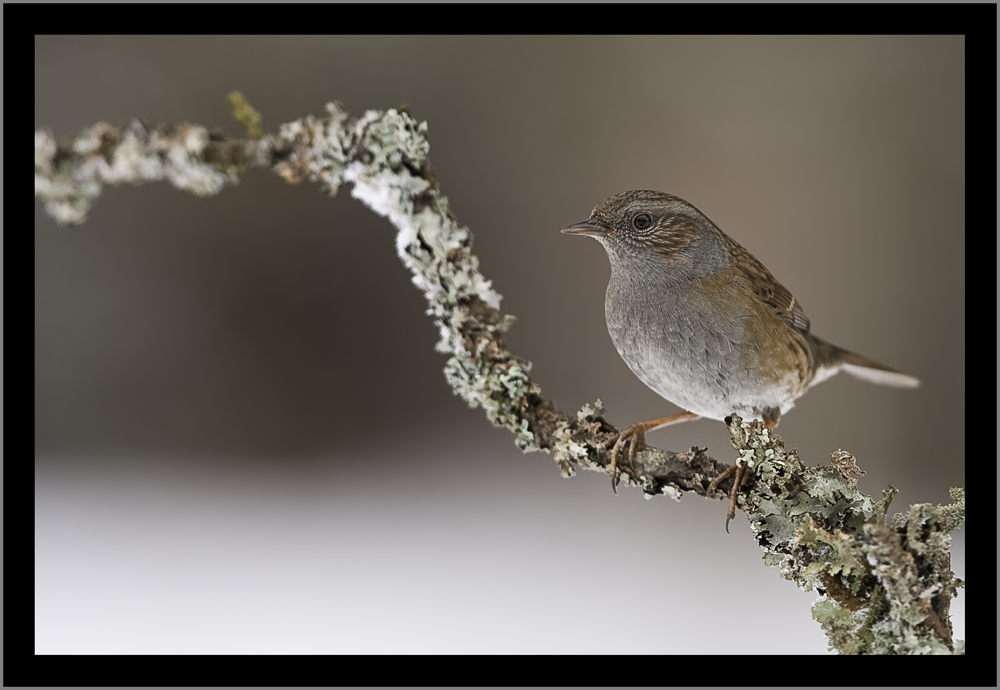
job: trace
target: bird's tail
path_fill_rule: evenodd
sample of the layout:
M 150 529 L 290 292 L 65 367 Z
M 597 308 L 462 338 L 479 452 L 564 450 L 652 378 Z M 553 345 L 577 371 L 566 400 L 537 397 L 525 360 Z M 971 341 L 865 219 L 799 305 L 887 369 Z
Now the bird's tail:
M 921 384 L 919 379 L 877 362 L 863 355 L 845 349 L 822 340 L 811 334 L 807 334 L 815 359 L 817 368 L 813 383 L 817 383 L 831 376 L 839 371 L 843 371 L 859 379 L 878 385 L 900 388 L 916 388 Z

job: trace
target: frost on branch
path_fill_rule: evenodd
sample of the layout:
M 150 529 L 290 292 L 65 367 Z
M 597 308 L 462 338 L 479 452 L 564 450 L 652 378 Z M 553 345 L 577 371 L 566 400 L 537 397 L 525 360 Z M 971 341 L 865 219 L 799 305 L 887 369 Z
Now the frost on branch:
M 238 140 L 189 124 L 149 127 L 136 120 L 121 130 L 100 122 L 61 146 L 47 130 L 36 131 L 36 194 L 50 215 L 63 225 L 80 223 L 104 184 L 134 184 L 162 180 L 200 195 L 214 194 L 247 169 L 269 167 L 290 183 L 317 181 L 332 195 L 349 182 L 352 195 L 397 227 L 396 250 L 424 297 L 440 336 L 435 349 L 448 356 L 443 372 L 449 385 L 470 407 L 482 409 L 492 424 L 510 430 L 521 450 L 550 452 L 566 477 L 580 468 L 606 472 L 617 430 L 607 422 L 601 402 L 585 405 L 572 417 L 559 411 L 530 378 L 531 364 L 508 351 L 503 337 L 515 319 L 500 312 L 501 297 L 480 271 L 469 230 L 456 221 L 428 163 L 427 125 L 403 110 L 371 111 L 353 120 L 338 103 L 330 103 L 325 118 L 309 116 L 281 126 L 277 134 Z M 734 416 L 727 421 L 738 457 L 755 471 L 739 495 L 766 562 L 803 589 L 817 591 L 822 598 L 812 609 L 834 648 L 843 653 L 963 653 L 964 645 L 953 640 L 947 608 L 961 583 L 950 570 L 950 533 L 964 521 L 964 493 L 953 489 L 951 506 L 916 505 L 884 525 L 893 487 L 877 503 L 856 488 L 857 478 L 864 474 L 850 453 L 836 451 L 829 466 L 808 468 L 758 421 L 746 423 Z M 706 488 L 727 467 L 696 447 L 682 454 L 644 446 L 631 465 L 618 466 L 623 483 L 639 487 L 647 498 L 664 493 L 678 500 L 686 492 L 727 499 L 733 479 L 724 480 L 711 495 Z M 259 116 L 242 100 L 244 122 L 259 122 Z

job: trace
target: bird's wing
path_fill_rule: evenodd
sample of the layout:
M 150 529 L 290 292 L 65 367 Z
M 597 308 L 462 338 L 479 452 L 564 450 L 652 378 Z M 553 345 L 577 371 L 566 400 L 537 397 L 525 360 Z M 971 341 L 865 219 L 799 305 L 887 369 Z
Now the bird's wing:
M 780 318 L 793 328 L 803 333 L 808 333 L 810 329 L 810 321 L 799 303 L 789 290 L 776 280 L 766 267 L 744 248 L 727 236 L 730 242 L 730 248 L 733 266 L 739 269 L 747 278 L 754 292 L 760 300 L 774 309 Z

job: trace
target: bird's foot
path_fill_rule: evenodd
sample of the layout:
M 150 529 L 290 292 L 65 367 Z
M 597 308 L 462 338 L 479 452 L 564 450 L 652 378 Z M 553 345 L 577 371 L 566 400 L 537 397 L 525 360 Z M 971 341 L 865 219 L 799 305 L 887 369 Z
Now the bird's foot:
M 625 445 L 629 445 L 627 453 L 629 466 L 631 467 L 639 445 L 645 445 L 644 434 L 646 430 L 644 423 L 637 423 L 620 432 L 618 438 L 611 451 L 611 461 L 609 467 L 613 492 L 617 495 L 618 471 L 619 458 L 622 456 Z
M 696 419 L 697 415 L 691 412 L 683 411 L 669 416 L 634 424 L 622 431 L 618 437 L 611 452 L 611 461 L 609 467 L 609 472 L 611 476 L 613 492 L 617 494 L 617 486 L 618 464 L 626 444 L 628 444 L 628 462 L 630 467 L 634 467 L 633 463 L 639 446 L 645 445 L 644 436 L 646 432 L 652 431 L 685 421 Z

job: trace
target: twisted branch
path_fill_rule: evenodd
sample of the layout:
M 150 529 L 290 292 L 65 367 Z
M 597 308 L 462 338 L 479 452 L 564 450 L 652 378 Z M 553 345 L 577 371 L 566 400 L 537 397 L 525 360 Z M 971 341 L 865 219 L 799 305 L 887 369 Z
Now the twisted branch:
M 501 297 L 479 271 L 470 231 L 456 221 L 430 167 L 426 123 L 416 121 L 406 110 L 369 111 L 353 120 L 338 103 L 328 104 L 326 118 L 309 116 L 281 126 L 277 134 L 259 136 L 259 116 L 239 96 L 231 98 L 240 118 L 253 133 L 252 138 L 231 138 L 192 124 L 148 126 L 136 119 L 121 129 L 101 122 L 61 145 L 47 129 L 35 132 L 36 194 L 52 217 L 62 224 L 80 224 L 105 184 L 138 184 L 162 180 L 199 195 L 214 195 L 248 169 L 269 167 L 290 183 L 317 181 L 332 195 L 349 182 L 352 195 L 397 227 L 397 252 L 424 296 L 440 337 L 434 349 L 449 356 L 443 371 L 451 389 L 471 407 L 481 407 L 492 424 L 512 431 L 519 449 L 550 452 L 565 477 L 580 469 L 608 472 L 609 450 L 618 436 L 599 400 L 569 416 L 558 409 L 529 377 L 531 363 L 509 352 L 503 337 L 515 319 L 500 312 Z M 813 610 L 828 634 L 831 646 L 845 653 L 962 653 L 964 646 L 952 641 L 948 605 L 960 583 L 950 571 L 949 532 L 964 520 L 964 494 L 954 489 L 952 506 L 913 506 L 906 515 L 895 517 L 895 528 L 882 525 L 894 488 L 878 503 L 855 489 L 857 467 L 851 455 L 838 450 L 829 466 L 808 469 L 759 423 L 727 419 L 738 460 L 753 466 L 756 475 L 740 497 L 766 561 L 804 589 L 819 591 L 824 598 Z M 689 492 L 718 499 L 727 498 L 732 480 L 724 480 L 710 497 L 706 487 L 729 466 L 707 456 L 702 448 L 678 453 L 645 446 L 620 472 L 623 484 L 639 487 L 647 496 L 666 494 L 676 499 Z

